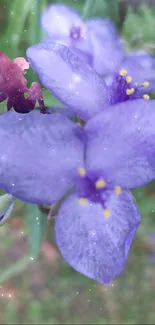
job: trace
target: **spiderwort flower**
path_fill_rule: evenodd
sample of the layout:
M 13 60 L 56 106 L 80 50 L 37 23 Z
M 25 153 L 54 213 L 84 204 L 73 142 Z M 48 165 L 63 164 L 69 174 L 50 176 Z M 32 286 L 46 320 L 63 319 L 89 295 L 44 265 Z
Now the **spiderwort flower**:
M 133 188 L 138 187 L 154 179 L 155 175 L 155 144 L 154 140 L 155 128 L 155 100 L 147 101 L 140 99 L 120 103 L 98 114 L 87 122 L 83 129 L 64 116 L 53 114 L 40 114 L 37 110 L 24 115 L 11 111 L 0 115 L 0 187 L 17 198 L 36 204 L 51 204 L 58 201 L 68 190 L 72 189 L 72 193 L 63 202 L 56 217 L 55 227 L 57 244 L 64 259 L 76 270 L 99 282 L 109 283 L 113 278 L 122 272 L 128 256 L 130 247 L 140 221 L 140 217 L 133 198 L 127 188 Z
M 41 18 L 41 25 L 43 29 L 47 32 L 50 41 L 65 45 L 71 49 L 72 51 L 86 62 L 90 64 L 95 70 L 101 74 L 107 75 L 112 74 L 118 70 L 124 55 L 124 51 L 122 47 L 121 41 L 117 35 L 115 27 L 111 21 L 107 19 L 95 19 L 84 22 L 80 16 L 78 12 L 69 7 L 62 4 L 52 4 L 42 13 Z
M 52 4 L 46 8 L 46 10 L 42 13 L 40 21 L 42 27 L 48 35 L 50 41 L 65 45 L 70 48 L 72 52 L 89 64 L 99 73 L 105 77 L 110 81 L 113 79 L 113 75 L 120 69 L 124 67 L 134 79 L 137 79 L 137 82 L 141 84 L 146 77 L 150 84 L 150 90 L 154 89 L 155 59 L 151 55 L 144 51 L 135 51 L 127 53 L 123 47 L 121 40 L 118 36 L 113 22 L 107 19 L 90 19 L 84 22 L 78 12 L 69 7 L 62 4 Z
M 137 99 L 142 97 L 141 91 L 141 86 L 136 86 L 133 82 L 132 78 L 125 69 L 120 69 L 120 72 L 116 76 L 111 86 L 107 86 L 102 76 L 93 70 L 93 68 L 86 64 L 69 50 L 66 46 L 46 41 L 46 42 L 35 45 L 27 49 L 27 56 L 31 66 L 37 74 L 43 86 L 50 90 L 54 96 L 74 112 L 79 115 L 85 121 L 92 117 L 97 113 L 106 109 L 110 106 L 117 103 L 133 99 Z M 148 95 L 144 93 L 144 99 L 149 99 Z M 143 86 L 147 87 L 150 83 L 145 82 Z
M 8 99 L 7 104 L 7 110 L 9 110 L 13 107 L 16 112 L 25 113 L 30 112 L 35 106 L 37 99 L 40 106 L 41 111 L 45 113 L 45 108 L 43 99 L 42 95 L 42 91 L 39 83 L 35 82 L 32 83 L 30 89 L 27 88 L 27 81 L 23 75 L 25 70 L 29 68 L 29 63 L 23 58 L 17 58 L 11 61 L 8 56 L 1 52 L 0 53 L 0 102 L 4 101 L 4 100 Z M 27 99 L 24 97 L 24 93 L 28 93 Z

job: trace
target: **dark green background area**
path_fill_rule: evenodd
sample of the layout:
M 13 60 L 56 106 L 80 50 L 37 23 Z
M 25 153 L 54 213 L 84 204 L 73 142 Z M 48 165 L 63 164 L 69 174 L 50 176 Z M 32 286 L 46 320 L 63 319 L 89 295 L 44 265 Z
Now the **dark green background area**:
M 37 210 L 33 210 L 29 206 L 31 212 L 28 217 L 26 207 L 22 202 L 18 201 L 11 220 L 0 229 L 0 324 L 155 324 L 155 235 L 153 240 L 152 235 L 155 231 L 155 182 L 133 192 L 142 217 L 142 221 L 132 246 L 128 261 L 123 273 L 108 286 L 99 284 L 76 272 L 61 259 L 55 244 L 54 233 L 54 221 L 48 221 L 45 234 L 36 231 L 35 219 L 37 215 Z M 154 1 L 122 0 L 93 0 L 86 17 L 99 16 L 111 18 L 116 24 L 119 34 L 124 40 L 125 45 L 128 50 L 142 48 L 155 54 L 155 12 Z M 6 53 L 12 59 L 18 56 L 25 56 L 25 51 L 27 47 L 41 40 L 44 36 L 39 26 L 39 15 L 50 1 L 28 0 L 0 0 L 0 50 Z M 36 261 L 28 260 L 24 257 L 28 252 L 30 246 L 34 254 L 42 241 L 40 254 Z M 45 105 L 50 106 L 59 104 L 48 91 L 44 90 Z M 64 3 L 76 8 L 82 13 L 84 5 L 84 0 L 68 1 L 64 1 Z M 38 78 L 30 68 L 26 75 L 29 84 Z M 2 102 L 0 106 L 0 112 L 6 111 L 6 103 Z

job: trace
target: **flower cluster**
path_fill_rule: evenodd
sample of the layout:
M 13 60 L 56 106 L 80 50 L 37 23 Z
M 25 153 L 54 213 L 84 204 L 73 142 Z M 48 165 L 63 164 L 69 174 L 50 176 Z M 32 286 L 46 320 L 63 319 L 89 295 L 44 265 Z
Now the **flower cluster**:
M 59 113 L 43 114 L 36 110 L 27 113 L 10 111 L 0 115 L 0 188 L 23 201 L 41 205 L 55 203 L 64 198 L 56 217 L 55 228 L 57 244 L 64 259 L 76 270 L 99 282 L 109 283 L 116 276 L 122 272 L 128 256 L 130 247 L 140 221 L 140 216 L 134 200 L 129 190 L 144 185 L 155 178 L 155 144 L 154 140 L 155 128 L 155 101 L 148 98 L 146 94 L 142 95 L 140 86 L 135 85 L 125 69 L 121 69 L 112 84 L 108 86 L 102 77 L 64 45 L 46 41 L 32 47 L 27 50 L 28 61 L 38 76 L 43 86 L 50 90 L 58 99 L 64 103 L 69 111 L 79 116 L 83 123 L 83 127 L 77 124 L 64 114 Z M 10 98 L 11 88 L 15 94 L 18 88 L 11 86 L 7 83 L 2 92 Z M 143 83 L 144 88 L 148 85 L 147 81 Z M 22 102 L 23 108 L 28 106 Z M 24 77 L 22 72 L 20 78 Z
M 28 62 L 23 58 L 17 58 L 11 61 L 4 53 L 0 52 L 0 102 L 7 100 L 7 112 L 0 115 L 0 188 L 8 193 L 0 198 L 0 226 L 7 219 L 15 204 L 15 198 L 38 205 L 49 205 L 61 202 L 55 222 L 56 241 L 62 255 L 67 262 L 78 271 L 99 282 L 108 283 L 114 278 L 121 273 L 127 260 L 130 248 L 140 222 L 140 216 L 133 197 L 129 190 L 143 185 L 155 179 L 155 143 L 154 139 L 155 129 L 155 100 L 149 100 L 149 96 L 145 90 L 154 79 L 152 68 L 154 63 L 153 58 L 145 53 L 138 52 L 126 55 L 114 27 L 110 21 L 99 19 L 83 22 L 80 16 L 76 12 L 65 6 L 53 4 L 45 10 L 41 17 L 41 25 L 47 31 L 49 38 L 42 42 L 27 49 Z M 41 84 L 51 92 L 66 107 L 46 111 L 42 94 L 41 86 L 35 82 L 28 89 L 24 71 L 29 68 L 29 64 L 37 74 Z M 109 86 L 103 77 L 113 75 L 112 81 Z M 41 111 L 34 110 L 37 100 Z M 78 117 L 78 123 L 72 120 L 73 115 Z M 145 66 L 147 70 L 148 81 L 145 81 L 146 73 Z

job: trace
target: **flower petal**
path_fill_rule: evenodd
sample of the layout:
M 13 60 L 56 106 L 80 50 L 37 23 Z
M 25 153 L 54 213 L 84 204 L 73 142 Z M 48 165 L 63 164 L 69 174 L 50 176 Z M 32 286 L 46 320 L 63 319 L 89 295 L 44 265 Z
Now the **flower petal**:
M 113 23 L 106 19 L 97 19 L 95 20 L 91 20 L 86 23 L 87 28 L 89 31 L 89 35 L 93 50 L 93 68 L 99 73 L 103 75 L 107 75 L 112 74 L 117 71 L 118 71 L 119 68 L 124 55 L 124 52 L 119 38 L 116 33 L 116 30 L 113 24 Z
M 132 52 L 125 56 L 123 61 L 122 64 L 123 68 L 125 68 L 135 81 L 136 82 L 140 83 L 140 84 L 144 82 L 144 81 L 148 81 L 150 83 L 149 88 L 149 90 L 154 90 L 155 88 L 155 58 L 154 58 L 149 54 L 144 51 L 134 51 L 136 52 Z
M 2 226 L 10 216 L 14 208 L 15 202 L 16 199 L 11 195 L 10 194 L 7 194 L 0 196 L 0 226 Z
M 129 101 L 116 105 L 112 106 L 103 113 L 98 114 L 95 118 L 91 119 L 86 125 L 85 130 L 87 138 L 86 163 L 86 169 L 99 170 L 105 174 L 110 183 L 127 188 L 132 188 L 144 185 L 155 178 L 155 143 L 154 139 L 155 133 L 155 101 L 153 100 L 147 101 L 143 99 L 136 99 L 138 100 Z
M 57 216 L 55 228 L 56 232 L 56 240 L 61 253 L 64 259 L 74 268 L 81 273 L 99 282 L 109 283 L 112 279 L 122 272 L 127 259 L 131 243 L 133 239 L 140 221 L 140 217 L 132 196 L 128 191 L 123 191 L 122 194 L 118 196 L 112 193 L 107 204 L 111 212 L 111 216 L 108 218 L 104 218 L 103 209 L 101 205 L 92 203 L 83 206 L 79 203 L 79 199 L 75 195 L 68 198 L 61 206 Z
M 62 4 L 55 4 L 48 6 L 41 16 L 41 27 L 47 32 L 49 37 L 54 38 L 58 38 L 62 39 L 64 37 L 69 37 L 70 31 L 73 26 L 78 26 L 82 25 L 82 21 L 79 14 L 76 11 L 69 7 Z
M 33 69 L 34 69 L 43 85 L 52 92 L 52 94 L 69 108 L 73 109 L 78 114 L 85 120 L 86 120 L 101 110 L 108 105 L 108 101 L 106 92 L 107 88 L 103 78 L 96 73 L 89 65 L 87 65 L 76 56 L 65 46 L 47 41 L 48 42 L 35 45 L 27 50 L 27 55 Z
M 83 144 L 81 138 L 82 132 L 78 126 L 64 116 L 59 116 L 55 114 L 42 114 L 37 111 L 32 111 L 31 113 L 25 114 L 19 114 L 15 112 L 10 112 L 0 115 L 0 188 L 20 199 L 29 202 L 41 204 L 50 204 L 58 200 L 68 189 L 74 185 L 74 178 L 77 168 L 83 164 Z

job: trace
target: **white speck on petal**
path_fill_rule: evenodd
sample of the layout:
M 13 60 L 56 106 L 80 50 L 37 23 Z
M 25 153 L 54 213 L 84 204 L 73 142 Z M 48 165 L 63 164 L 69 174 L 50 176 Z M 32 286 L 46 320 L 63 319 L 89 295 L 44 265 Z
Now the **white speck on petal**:
M 81 82 L 81 77 L 75 74 L 73 74 L 73 81 L 78 83 Z

